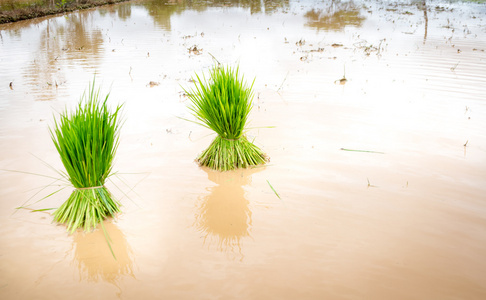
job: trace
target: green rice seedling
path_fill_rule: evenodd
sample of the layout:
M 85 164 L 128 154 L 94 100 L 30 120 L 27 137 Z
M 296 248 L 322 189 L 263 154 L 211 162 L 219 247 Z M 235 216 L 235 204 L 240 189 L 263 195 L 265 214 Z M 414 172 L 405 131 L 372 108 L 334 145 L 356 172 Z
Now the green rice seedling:
M 95 91 L 95 81 L 89 87 L 88 92 L 83 94 L 76 110 L 70 113 L 66 111 L 60 115 L 59 120 L 55 120 L 54 128 L 50 128 L 51 137 L 59 154 L 66 171 L 65 175 L 75 188 L 70 196 L 54 213 L 54 221 L 67 224 L 67 229 L 72 233 L 78 228 L 82 228 L 86 231 L 93 229 L 107 217 L 113 216 L 120 211 L 119 204 L 113 197 L 104 185 L 106 180 L 112 172 L 112 164 L 119 141 L 119 113 L 121 106 L 117 107 L 113 113 L 108 110 L 107 103 L 109 94 L 102 100 L 99 89 Z
M 210 70 L 210 80 L 196 74 L 195 89 L 186 92 L 192 104 L 190 108 L 194 116 L 198 119 L 198 123 L 214 131 L 218 135 L 211 144 L 196 160 L 203 166 L 207 166 L 214 170 L 224 171 L 264 164 L 267 160 L 266 155 L 245 136 L 245 126 L 252 107 L 253 83 L 249 86 L 245 84 L 243 78 L 239 79 L 238 68 L 216 66 Z

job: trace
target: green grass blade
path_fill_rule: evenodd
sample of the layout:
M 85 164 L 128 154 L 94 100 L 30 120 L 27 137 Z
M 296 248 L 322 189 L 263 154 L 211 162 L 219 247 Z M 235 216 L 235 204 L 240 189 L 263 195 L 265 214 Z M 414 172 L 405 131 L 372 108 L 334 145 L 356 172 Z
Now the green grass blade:
M 267 179 L 267 182 L 270 187 L 278 198 L 281 199 L 281 198 L 277 192 L 273 187 Z

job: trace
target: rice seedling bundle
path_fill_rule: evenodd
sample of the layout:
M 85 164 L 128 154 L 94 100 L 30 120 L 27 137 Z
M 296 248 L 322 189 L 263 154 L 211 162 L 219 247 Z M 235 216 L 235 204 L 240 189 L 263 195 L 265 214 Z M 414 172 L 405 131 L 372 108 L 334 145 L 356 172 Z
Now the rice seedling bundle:
M 67 229 L 72 233 L 78 228 L 82 228 L 86 231 L 93 229 L 108 216 L 113 216 L 120 211 L 119 204 L 104 185 L 106 180 L 111 174 L 113 161 L 118 144 L 119 130 L 120 125 L 118 116 L 121 106 L 117 107 L 112 114 L 107 107 L 108 93 L 103 101 L 100 97 L 100 90 L 95 90 L 95 81 L 88 88 L 88 94 L 83 93 L 77 109 L 72 113 L 65 112 L 60 115 L 59 120 L 55 120 L 54 129 L 50 128 L 51 137 L 59 154 L 66 171 L 65 175 L 69 180 L 75 189 L 70 196 L 54 213 L 54 221 L 67 224 Z
M 245 136 L 245 126 L 252 107 L 253 83 L 249 87 L 245 83 L 243 77 L 239 79 L 238 68 L 215 66 L 210 71 L 210 80 L 202 78 L 196 74 L 195 89 L 186 92 L 192 104 L 190 108 L 194 115 L 198 119 L 198 123 L 216 132 L 218 136 L 214 139 L 210 145 L 196 160 L 203 166 L 207 166 L 214 170 L 224 171 L 264 164 L 267 159 L 265 154 Z

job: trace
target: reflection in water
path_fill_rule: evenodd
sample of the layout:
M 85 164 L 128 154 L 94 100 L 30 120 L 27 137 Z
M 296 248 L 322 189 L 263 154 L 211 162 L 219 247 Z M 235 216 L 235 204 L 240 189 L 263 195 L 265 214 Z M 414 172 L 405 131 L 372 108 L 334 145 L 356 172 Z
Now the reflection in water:
M 204 234 L 204 241 L 210 244 L 213 238 L 217 238 L 217 250 L 224 251 L 232 252 L 238 250 L 241 255 L 241 239 L 250 236 L 251 218 L 251 211 L 249 207 L 249 201 L 245 198 L 243 186 L 251 183 L 251 175 L 264 168 L 259 168 L 222 172 L 215 171 L 207 168 L 203 168 L 208 175 L 209 180 L 210 180 L 218 185 L 209 188 L 210 194 L 202 198 L 197 208 L 195 226 L 200 232 Z
M 179 1 L 161 0 L 163 1 L 155 0 L 149 0 L 141 3 L 141 5 L 147 9 L 148 15 L 152 17 L 155 24 L 166 30 L 170 30 L 171 28 L 170 18 L 172 14 L 176 13 L 180 13 L 185 10 L 185 6 L 183 5 L 184 1 Z
M 424 27 L 424 39 L 423 43 L 425 44 L 426 43 L 428 28 L 428 20 L 427 9 L 427 5 L 426 0 L 423 0 L 423 2 L 417 5 L 419 9 L 423 9 L 424 13 L 424 18 L 425 22 Z
M 113 284 L 117 287 L 117 281 L 123 276 L 128 275 L 135 278 L 133 272 L 132 253 L 124 235 L 116 225 L 111 221 L 104 221 L 104 226 L 111 241 L 110 243 L 116 258 L 114 258 L 108 246 L 102 229 L 93 232 L 87 233 L 78 230 L 74 235 L 74 261 L 78 268 L 81 280 L 85 280 L 93 282 L 104 281 Z
M 107 12 L 109 12 L 110 16 L 114 19 L 117 15 L 120 20 L 125 21 L 129 20 L 132 14 L 132 5 L 122 4 L 120 5 L 106 6 L 106 12 L 102 10 L 100 10 L 100 15 L 104 15 Z
M 32 84 L 33 88 L 38 90 L 35 94 L 39 97 L 38 100 L 50 100 L 54 98 L 56 93 L 56 89 L 66 81 L 65 70 L 62 66 L 65 66 L 65 59 L 86 68 L 95 69 L 99 64 L 100 56 L 102 52 L 103 39 L 103 35 L 100 29 L 90 28 L 93 24 L 92 19 L 89 13 L 77 14 L 74 13 L 64 18 L 54 18 L 46 20 L 40 34 L 40 40 L 39 47 L 34 58 L 24 73 Z
M 289 0 L 216 0 L 212 1 L 202 0 L 149 0 L 141 3 L 147 10 L 149 15 L 153 17 L 155 23 L 167 30 L 171 30 L 170 18 L 172 14 L 180 14 L 187 10 L 203 12 L 213 7 L 239 7 L 245 9 L 249 9 L 251 14 L 260 13 L 270 14 L 289 7 Z
M 338 0 L 333 0 L 327 8 L 317 9 L 312 9 L 304 15 L 309 21 L 306 25 L 313 28 L 328 30 L 336 30 L 334 31 L 343 30 L 347 26 L 353 26 L 360 27 L 365 19 L 366 18 L 360 15 L 360 8 L 355 5 L 353 1 L 348 1 L 342 2 Z

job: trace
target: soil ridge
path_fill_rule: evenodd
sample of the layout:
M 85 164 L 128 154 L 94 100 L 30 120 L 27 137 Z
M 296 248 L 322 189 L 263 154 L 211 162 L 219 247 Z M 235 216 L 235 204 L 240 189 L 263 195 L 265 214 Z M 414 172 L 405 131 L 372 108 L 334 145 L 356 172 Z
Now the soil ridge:
M 129 1 L 130 0 L 82 0 L 67 2 L 64 0 L 54 5 L 36 3 L 26 6 L 20 7 L 22 6 L 16 7 L 12 3 L 12 9 L 3 9 L 0 13 L 0 24 L 8 23 L 51 15 L 70 12 L 105 5 Z

